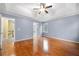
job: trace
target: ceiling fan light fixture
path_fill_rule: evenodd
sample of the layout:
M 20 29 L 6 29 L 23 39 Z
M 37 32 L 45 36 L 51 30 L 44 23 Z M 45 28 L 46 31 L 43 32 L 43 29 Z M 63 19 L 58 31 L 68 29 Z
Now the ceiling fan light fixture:
M 44 12 L 45 8 L 40 8 L 40 11 L 43 12 Z
M 49 4 L 48 6 L 46 3 L 40 3 L 40 8 L 35 8 L 36 11 L 38 11 L 38 14 L 48 14 L 49 13 L 48 10 L 50 8 L 52 8 L 52 5 Z

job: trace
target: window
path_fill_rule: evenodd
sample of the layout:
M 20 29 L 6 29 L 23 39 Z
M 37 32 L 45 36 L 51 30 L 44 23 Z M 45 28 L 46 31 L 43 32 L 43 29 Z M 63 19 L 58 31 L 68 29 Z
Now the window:
M 43 33 L 48 33 L 48 23 L 44 23 L 43 26 Z

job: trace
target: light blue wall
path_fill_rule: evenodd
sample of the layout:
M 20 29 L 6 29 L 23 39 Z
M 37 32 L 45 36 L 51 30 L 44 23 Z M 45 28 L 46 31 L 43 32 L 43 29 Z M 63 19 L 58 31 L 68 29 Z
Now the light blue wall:
M 27 17 L 17 16 L 5 14 L 2 14 L 3 16 L 15 19 L 15 40 L 19 40 L 32 38 L 33 30 L 33 22 L 38 22 L 36 21 L 35 21 L 31 18 Z
M 58 19 L 57 19 L 50 21 L 46 22 L 48 23 L 48 33 L 44 34 L 51 37 L 55 37 L 67 40 L 78 41 L 79 41 L 79 15 L 74 15 L 76 16 L 71 16 Z
M 15 37 L 16 39 L 14 40 L 19 40 L 32 38 L 33 28 L 33 21 L 29 19 L 32 19 L 30 18 L 26 17 L 28 18 L 15 18 Z
M 45 23 L 48 23 L 48 33 L 45 33 L 46 37 L 47 36 L 55 37 L 67 40 L 79 41 L 79 15 L 74 15 L 76 16 L 71 16 L 58 19 L 52 20 Z M 15 20 L 15 29 L 16 33 L 15 31 L 16 35 L 15 34 L 16 38 L 15 36 L 16 39 L 14 40 L 26 39 L 24 38 L 28 39 L 26 38 L 32 38 L 33 30 L 33 22 L 37 22 L 35 21 L 31 18 L 27 17 L 20 17 L 19 15 L 19 17 L 8 15 L 4 15 L 3 13 L 3 16 L 10 17 L 10 18 L 14 18 Z
M 29 21 L 28 17 L 27 19 L 21 19 L 19 18 L 15 20 L 15 32 L 16 36 L 15 34 L 17 40 L 22 39 L 32 38 L 33 28 L 33 21 Z

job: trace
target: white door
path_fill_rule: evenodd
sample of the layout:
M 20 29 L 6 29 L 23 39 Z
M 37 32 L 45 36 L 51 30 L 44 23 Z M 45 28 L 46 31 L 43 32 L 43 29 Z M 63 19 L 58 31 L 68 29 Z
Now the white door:
M 0 51 L 1 49 L 1 15 L 0 17 Z M 0 54 L 1 56 L 1 52 Z
M 39 23 L 35 22 L 33 24 L 33 38 L 38 36 L 38 27 Z
M 33 24 L 33 53 L 36 53 L 38 49 L 38 27 L 39 23 L 35 22 Z
M 3 34 L 3 28 L 2 24 L 1 15 L 0 16 L 0 55 L 2 55 L 2 50 L 1 52 L 2 48 L 2 44 Z
M 2 43 L 2 55 L 5 55 L 3 56 L 8 55 L 6 56 L 10 55 L 14 55 L 14 44 L 15 34 L 15 30 L 14 26 L 15 28 L 14 23 L 14 19 L 3 17 L 1 17 L 1 26 L 2 24 L 1 29 L 2 33 L 1 37 Z
M 36 53 L 39 49 L 39 45 L 41 48 L 42 44 L 41 46 L 41 41 L 42 37 L 41 39 L 42 33 L 42 24 L 37 22 L 34 22 L 33 25 L 33 52 Z

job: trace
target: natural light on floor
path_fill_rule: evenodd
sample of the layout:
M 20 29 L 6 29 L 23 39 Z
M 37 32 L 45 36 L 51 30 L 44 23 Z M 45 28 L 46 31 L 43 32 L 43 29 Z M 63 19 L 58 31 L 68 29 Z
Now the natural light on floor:
M 43 50 L 46 52 L 48 52 L 48 40 L 45 38 L 44 37 L 43 44 Z

